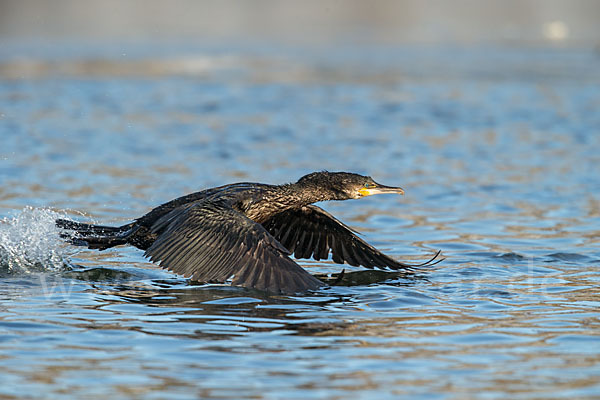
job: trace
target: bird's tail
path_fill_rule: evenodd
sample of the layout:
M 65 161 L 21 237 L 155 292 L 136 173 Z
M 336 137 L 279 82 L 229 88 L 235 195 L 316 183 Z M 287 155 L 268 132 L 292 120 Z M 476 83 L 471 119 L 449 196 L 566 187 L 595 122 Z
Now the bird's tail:
M 111 247 L 128 243 L 128 238 L 133 224 L 129 224 L 117 227 L 89 224 L 63 219 L 57 219 L 55 223 L 57 227 L 66 230 L 60 235 L 74 245 L 83 246 L 93 249 L 104 250 Z

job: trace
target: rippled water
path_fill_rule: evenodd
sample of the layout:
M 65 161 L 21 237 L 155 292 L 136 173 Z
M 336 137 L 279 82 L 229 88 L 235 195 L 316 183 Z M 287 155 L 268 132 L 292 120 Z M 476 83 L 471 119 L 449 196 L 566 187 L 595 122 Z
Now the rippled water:
M 28 64 L 27 77 L 19 78 L 20 64 L 4 60 L 0 82 L 0 289 L 0 396 L 7 398 L 47 397 L 100 398 L 365 398 L 597 398 L 600 394 L 600 170 L 600 59 L 590 54 L 556 50 L 544 52 L 487 52 L 414 58 L 411 53 L 359 61 L 341 54 L 314 62 L 306 55 L 290 61 L 264 55 L 249 59 L 206 55 L 200 59 L 91 63 L 72 61 Z M 151 264 L 136 249 L 118 248 L 100 252 L 76 249 L 61 243 L 51 222 L 57 215 L 117 224 L 141 215 L 154 206 L 188 192 L 236 181 L 287 182 L 311 171 L 324 169 L 367 173 L 383 183 L 405 187 L 406 197 L 384 196 L 322 205 L 387 253 L 402 260 L 422 260 L 440 248 L 447 259 L 414 279 L 394 275 L 366 274 L 355 267 L 344 284 L 302 297 L 273 296 L 228 286 L 196 286 Z M 301 261 L 314 274 L 338 273 L 343 267 L 326 262 Z

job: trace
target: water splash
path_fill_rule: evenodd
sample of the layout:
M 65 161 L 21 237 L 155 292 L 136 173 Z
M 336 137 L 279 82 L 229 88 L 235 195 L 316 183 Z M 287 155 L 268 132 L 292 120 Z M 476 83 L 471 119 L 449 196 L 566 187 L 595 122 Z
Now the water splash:
M 55 221 L 62 214 L 46 209 L 25 207 L 20 214 L 12 218 L 6 217 L 0 220 L 0 274 L 14 274 L 61 269 L 68 254 L 68 247 L 60 237 L 60 229 L 55 226 Z

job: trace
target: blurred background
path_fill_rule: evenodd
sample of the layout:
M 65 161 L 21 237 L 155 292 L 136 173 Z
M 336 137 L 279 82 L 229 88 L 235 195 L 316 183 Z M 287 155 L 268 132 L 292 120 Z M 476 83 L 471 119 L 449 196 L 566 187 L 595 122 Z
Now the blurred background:
M 337 44 L 373 43 L 394 45 L 403 44 L 501 44 L 523 46 L 541 45 L 598 46 L 600 38 L 597 27 L 600 12 L 600 4 L 593 0 L 513 0 L 499 1 L 455 0 L 451 1 L 379 0 L 365 2 L 358 0 L 288 1 L 260 0 L 247 2 L 234 0 L 214 1 L 182 0 L 167 2 L 157 0 L 95 1 L 60 0 L 49 2 L 41 0 L 12 1 L 5 0 L 0 3 L 0 34 L 5 39 L 85 40 L 154 41 L 187 39 L 207 43 L 217 40 L 248 41 L 262 41 L 330 46 Z
M 130 182 L 117 185 L 116 170 L 147 174 L 157 168 L 173 170 L 176 177 L 168 176 L 173 195 L 226 181 L 243 179 L 285 181 L 315 169 L 352 170 L 396 179 L 413 185 L 426 182 L 443 186 L 449 184 L 439 173 L 452 174 L 460 180 L 474 179 L 490 186 L 498 182 L 500 169 L 516 172 L 521 182 L 534 170 L 508 167 L 521 158 L 520 164 L 537 162 L 547 168 L 548 155 L 542 152 L 568 139 L 578 146 L 593 140 L 598 123 L 595 85 L 600 81 L 599 29 L 600 3 L 594 0 L 456 1 L 267 1 L 76 1 L 6 1 L 0 1 L 0 76 L 4 84 L 0 130 L 7 139 L 4 149 L 5 182 L 27 171 L 38 175 L 56 169 L 62 175 L 70 173 L 62 163 L 78 163 L 73 179 L 60 184 L 89 186 L 89 180 L 80 180 L 82 169 L 92 173 L 94 180 L 108 174 L 110 199 L 125 195 L 145 200 L 156 195 L 126 190 Z M 561 157 L 569 169 L 589 170 L 569 157 L 580 159 L 584 146 Z M 38 170 L 18 166 L 34 164 L 27 153 L 38 162 L 52 163 Z M 45 198 L 62 208 L 64 199 Z M 41 202 L 37 192 L 30 201 Z
M 597 25 L 600 14 L 600 3 L 593 0 L 522 0 L 492 1 L 460 0 L 448 1 L 378 0 L 365 2 L 357 0 L 293 1 L 202 1 L 182 0 L 166 2 L 156 0 L 96 1 L 61 0 L 50 2 L 39 0 L 14 1 L 0 1 L 0 55 L 3 61 L 0 72 L 5 76 L 20 76 L 50 72 L 73 73 L 158 73 L 199 75 L 228 63 L 241 64 L 239 60 L 206 58 L 209 52 L 238 57 L 258 56 L 263 61 L 266 52 L 271 56 L 266 63 L 252 69 L 277 69 L 272 58 L 302 54 L 303 68 L 314 67 L 319 59 L 344 56 L 359 70 L 369 69 L 377 59 L 381 63 L 392 62 L 396 53 L 411 51 L 407 59 L 402 59 L 402 72 L 434 68 L 431 58 L 445 49 L 453 53 L 458 50 L 494 48 L 568 48 L 598 50 L 600 35 Z M 88 62 L 65 65 L 39 63 L 39 58 L 65 61 L 66 56 L 82 58 Z M 438 66 L 437 73 L 456 69 L 459 61 L 444 53 L 440 60 L 445 68 Z M 485 72 L 504 58 L 490 55 L 493 60 L 480 59 Z M 140 58 L 156 62 L 143 65 L 113 64 Z M 280 79 L 301 74 L 297 65 L 295 70 L 273 73 Z M 463 64 L 474 63 L 459 56 Z M 291 65 L 279 66 L 285 70 L 293 69 Z M 347 64 L 334 66 L 343 71 Z M 305 57 L 309 49 L 312 57 Z M 543 70 L 554 67 L 545 65 Z

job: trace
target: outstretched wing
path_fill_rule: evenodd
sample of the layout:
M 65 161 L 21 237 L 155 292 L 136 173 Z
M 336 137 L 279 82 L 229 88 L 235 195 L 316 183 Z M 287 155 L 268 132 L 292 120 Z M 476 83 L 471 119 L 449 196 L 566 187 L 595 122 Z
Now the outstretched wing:
M 438 256 L 439 252 L 432 259 L 425 263 L 416 265 L 401 263 L 387 256 L 357 236 L 353 230 L 324 210 L 316 206 L 311 205 L 300 208 L 284 211 L 272 217 L 263 223 L 264 228 L 268 231 L 297 258 L 312 258 L 316 260 L 327 259 L 331 250 L 333 261 L 337 263 L 347 263 L 354 266 L 361 265 L 368 268 L 389 268 L 395 270 L 406 270 L 431 263 Z
M 204 202 L 200 202 L 177 208 L 159 219 L 152 226 L 151 231 L 159 235 L 156 240 L 144 253 L 152 262 L 158 262 L 160 266 L 194 280 L 205 282 L 225 282 L 232 277 L 232 284 L 271 292 L 294 293 L 318 288 L 325 285 L 310 274 L 288 257 L 290 253 L 260 225 L 226 205 Z

